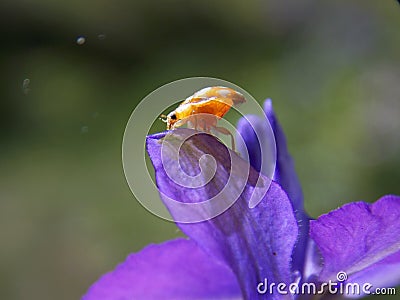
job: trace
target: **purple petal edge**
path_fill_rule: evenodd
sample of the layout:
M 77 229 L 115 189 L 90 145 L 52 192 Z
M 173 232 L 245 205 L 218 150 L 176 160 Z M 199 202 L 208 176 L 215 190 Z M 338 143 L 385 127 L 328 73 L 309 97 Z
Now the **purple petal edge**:
M 272 103 L 271 99 L 267 99 L 264 103 L 264 111 L 274 133 L 277 150 L 277 165 L 274 178 L 285 190 L 288 194 L 293 204 L 293 207 L 298 211 L 304 211 L 303 200 L 303 195 L 301 185 L 295 170 L 294 162 L 288 150 L 287 146 L 286 137 L 273 109 Z
M 320 280 L 325 281 L 335 278 L 338 272 L 347 272 L 349 282 L 358 282 L 372 280 L 383 287 L 400 283 L 400 204 L 400 196 L 388 195 L 383 197 L 374 203 L 356 202 L 347 204 L 325 215 L 320 216 L 317 220 L 311 221 L 310 228 L 311 238 L 315 241 L 323 256 L 324 266 L 320 275 Z
M 248 115 L 240 119 L 238 123 L 238 133 L 243 139 L 245 144 L 241 143 L 239 137 L 237 137 L 239 152 L 244 153 L 248 151 L 250 164 L 262 173 L 264 169 L 263 163 L 266 158 L 261 157 L 261 149 L 269 149 L 272 143 L 276 142 L 276 167 L 273 179 L 280 184 L 288 195 L 293 205 L 299 227 L 299 237 L 294 250 L 293 257 L 293 270 L 303 274 L 306 251 L 306 247 L 312 247 L 313 244 L 308 242 L 309 224 L 309 218 L 304 210 L 302 189 L 294 167 L 294 162 L 288 151 L 287 147 L 286 138 L 274 112 L 271 99 L 267 99 L 264 104 L 264 112 L 274 134 L 275 140 L 271 140 L 268 136 L 269 129 L 265 127 L 268 126 L 259 116 Z
M 183 232 L 200 245 L 206 252 L 229 265 L 237 277 L 243 293 L 246 299 L 282 299 L 282 295 L 261 295 L 257 293 L 257 285 L 266 278 L 271 282 L 278 282 L 291 283 L 294 277 L 290 267 L 292 250 L 297 238 L 297 223 L 294 216 L 292 206 L 286 194 L 277 183 L 272 181 L 267 193 L 259 204 L 253 208 L 249 208 L 249 200 L 255 190 L 252 181 L 262 175 L 258 173 L 232 151 L 230 151 L 213 136 L 202 133 L 191 137 L 189 141 L 181 147 L 179 161 L 183 169 L 190 171 L 198 168 L 198 162 L 201 156 L 208 154 L 215 158 L 217 172 L 213 179 L 206 185 L 200 188 L 188 188 L 179 185 L 168 177 L 165 170 L 171 170 L 177 163 L 171 159 L 165 159 L 163 165 L 160 158 L 161 154 L 160 135 L 147 137 L 147 149 L 156 171 L 156 181 L 162 197 L 173 216 L 181 213 L 168 206 L 168 201 L 163 197 L 167 194 L 178 201 L 187 203 L 200 202 L 221 191 L 228 178 L 236 174 L 230 174 L 230 156 L 236 156 L 233 162 L 240 163 L 240 169 L 244 171 L 250 170 L 247 184 L 237 200 L 230 208 L 223 213 L 209 220 L 197 223 L 187 224 L 177 223 Z M 176 129 L 173 134 L 178 139 L 187 129 Z M 225 200 L 229 200 L 230 193 L 234 192 L 234 186 L 228 190 Z M 177 149 L 169 148 L 172 158 Z
M 82 300 L 95 300 L 168 299 L 204 299 L 208 298 L 215 299 L 241 299 L 241 293 L 235 277 L 228 267 L 215 260 L 199 248 L 195 242 L 185 239 L 177 239 L 157 245 L 149 245 L 138 253 L 130 254 L 124 262 L 120 264 L 112 271 L 104 275 L 92 285 Z

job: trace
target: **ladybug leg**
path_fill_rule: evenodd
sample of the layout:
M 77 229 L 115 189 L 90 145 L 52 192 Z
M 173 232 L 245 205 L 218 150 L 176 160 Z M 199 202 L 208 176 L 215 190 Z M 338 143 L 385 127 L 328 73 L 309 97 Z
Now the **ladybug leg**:
M 207 132 L 210 133 L 209 126 L 207 126 L 207 120 L 205 118 L 196 116 L 194 114 L 193 119 L 195 119 L 194 125 L 195 123 L 195 129 L 199 131 Z
M 215 130 L 220 133 L 225 135 L 229 135 L 231 138 L 231 140 L 232 150 L 235 151 L 235 144 L 234 137 L 231 132 L 227 129 L 223 127 L 214 127 L 214 131 Z
M 191 129 L 198 130 L 196 131 L 200 131 L 202 130 L 200 125 L 199 123 L 199 119 L 200 121 L 202 120 L 197 117 L 199 116 L 193 115 L 183 119 L 186 121 L 179 125 L 180 126 L 186 123 L 187 123 L 187 127 Z
M 207 114 L 207 116 L 206 114 L 202 120 L 203 122 L 203 130 L 208 133 L 211 133 L 211 129 L 212 131 L 215 127 L 216 129 L 217 121 L 218 120 L 216 116 L 209 114 Z
M 193 118 L 194 128 L 195 130 L 199 130 L 198 125 L 198 119 L 196 115 L 194 115 Z
M 207 127 L 207 121 L 204 117 L 202 120 L 203 124 L 203 129 L 204 131 L 209 133 L 210 132 L 209 127 L 208 125 Z

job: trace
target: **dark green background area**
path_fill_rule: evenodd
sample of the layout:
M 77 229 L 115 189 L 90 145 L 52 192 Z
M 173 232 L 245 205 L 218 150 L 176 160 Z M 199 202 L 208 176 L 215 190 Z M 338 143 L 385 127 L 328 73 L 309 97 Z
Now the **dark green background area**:
M 146 211 L 134 198 L 125 181 L 121 159 L 121 145 L 125 125 L 133 109 L 142 98 L 161 85 L 177 79 L 193 76 L 219 77 L 239 85 L 261 102 L 267 97 L 271 97 L 287 138 L 305 194 L 305 207 L 314 218 L 349 201 L 374 201 L 384 194 L 400 194 L 400 8 L 397 2 L 369 0 L 357 1 L 266 0 L 202 1 L 159 0 L 145 1 L 97 1 L 3 0 L 0 4 L 0 77 L 0 289 L 0 299 L 78 299 L 101 274 L 111 269 L 131 252 L 139 250 L 149 243 L 157 243 L 180 235 L 174 224 L 163 221 Z M 77 45 L 76 40 L 81 34 L 87 38 L 83 45 Z M 30 79 L 29 85 L 22 86 L 25 79 Z

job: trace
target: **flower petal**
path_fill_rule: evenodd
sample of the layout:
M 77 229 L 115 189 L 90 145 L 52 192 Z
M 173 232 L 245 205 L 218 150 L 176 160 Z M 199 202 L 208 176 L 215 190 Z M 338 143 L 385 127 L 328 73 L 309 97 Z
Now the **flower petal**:
M 218 194 L 217 203 L 213 202 L 206 206 L 197 206 L 187 215 L 194 215 L 194 210 L 200 215 L 207 216 L 215 210 L 219 210 L 221 205 L 225 205 L 227 209 L 219 215 L 191 224 L 177 223 L 183 232 L 198 243 L 208 253 L 229 265 L 237 276 L 243 293 L 247 299 L 283 299 L 278 295 L 260 295 L 257 291 L 257 285 L 266 278 L 271 282 L 291 283 L 293 278 L 290 265 L 292 251 L 297 237 L 297 225 L 289 199 L 280 186 L 259 174 L 235 153 L 229 150 L 213 136 L 187 129 L 178 129 L 171 132 L 172 139 L 185 140 L 179 147 L 165 137 L 166 133 L 147 137 L 147 149 L 156 171 L 156 180 L 162 198 L 174 218 L 181 218 L 186 212 L 173 204 L 168 197 L 174 198 L 178 203 L 193 204 L 204 203 Z M 201 167 L 201 157 L 213 156 L 215 173 L 211 180 L 204 180 L 209 175 Z M 196 182 L 208 182 L 200 187 L 191 187 L 186 175 L 196 176 Z M 262 195 L 262 199 L 255 208 L 250 208 L 249 203 L 255 194 Z M 168 143 L 162 160 L 162 146 Z M 179 162 L 175 157 L 179 150 Z M 261 186 L 256 182 L 261 177 Z M 188 134 L 195 134 L 187 139 Z M 182 180 L 177 182 L 181 176 Z M 264 189 L 264 194 L 260 193 Z
M 264 170 L 268 167 L 262 164 L 268 163 L 263 158 L 262 153 L 262 149 L 268 148 L 276 141 L 270 141 L 268 138 L 266 125 L 261 118 L 255 115 L 245 115 L 247 116 L 240 118 L 237 126 L 238 130 L 238 133 L 236 137 L 237 143 L 237 149 L 241 156 L 245 158 L 248 157 L 250 165 L 257 171 L 265 174 L 268 169 Z M 240 142 L 242 137 L 244 143 Z M 247 152 L 248 156 L 244 154 Z
M 277 166 L 275 172 L 274 178 L 285 190 L 288 194 L 291 200 L 296 211 L 304 211 L 302 189 L 297 175 L 295 169 L 293 160 L 289 152 L 287 147 L 286 138 L 273 109 L 272 102 L 270 99 L 267 99 L 264 104 L 264 111 L 266 115 L 274 133 L 277 151 Z
M 356 295 L 352 294 L 348 295 L 348 297 L 353 298 L 359 298 L 366 295 L 361 288 L 366 284 L 371 285 L 369 291 L 368 289 L 368 294 L 375 293 L 377 288 L 381 288 L 394 287 L 400 283 L 400 250 L 394 254 L 371 266 L 362 271 L 355 274 L 348 279 L 346 283 L 357 283 L 361 287 L 360 290 L 362 292 Z
M 215 260 L 198 247 L 194 241 L 183 239 L 177 239 L 158 245 L 152 245 L 148 246 L 138 253 L 129 255 L 125 262 L 117 266 L 115 270 L 102 276 L 97 282 L 92 285 L 82 300 L 95 300 L 170 299 L 241 299 L 241 293 L 235 277 L 229 268 Z
M 241 139 L 237 137 L 238 149 L 243 158 L 247 156 L 243 154 L 248 150 L 249 163 L 256 169 L 264 173 L 269 169 L 267 157 L 262 157 L 262 152 L 267 152 L 270 148 L 272 143 L 276 143 L 276 166 L 273 179 L 281 185 L 288 195 L 292 203 L 299 225 L 300 235 L 293 254 L 293 269 L 303 273 L 305 252 L 308 242 L 309 222 L 309 218 L 304 210 L 302 189 L 294 167 L 294 162 L 288 151 L 285 135 L 274 113 L 271 100 L 267 99 L 264 104 L 264 111 L 267 119 L 273 131 L 275 140 L 271 140 L 268 134 L 269 130 L 268 125 L 260 117 L 252 115 L 248 115 L 240 119 L 238 125 L 238 132 L 242 138 L 245 144 L 241 143 Z
M 311 221 L 310 230 L 311 238 L 315 241 L 323 256 L 324 266 L 320 275 L 320 281 L 335 280 L 337 272 L 346 272 L 348 277 L 348 282 L 364 280 L 377 280 L 376 282 L 383 286 L 399 283 L 400 247 L 400 197 L 388 195 L 383 197 L 373 204 L 358 202 L 347 204 L 338 209 L 320 217 L 316 221 Z M 372 278 L 370 272 L 376 272 Z

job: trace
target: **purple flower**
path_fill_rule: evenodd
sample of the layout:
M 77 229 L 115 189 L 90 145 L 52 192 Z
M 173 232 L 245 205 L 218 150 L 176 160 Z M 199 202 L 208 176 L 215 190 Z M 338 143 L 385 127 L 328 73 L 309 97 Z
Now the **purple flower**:
M 385 196 L 372 204 L 361 202 L 351 203 L 311 221 L 304 210 L 301 188 L 294 170 L 293 162 L 288 152 L 284 135 L 273 111 L 271 101 L 266 100 L 264 110 L 275 135 L 277 154 L 276 170 L 272 181 L 263 174 L 264 164 L 261 150 L 273 142 L 266 137 L 265 121 L 256 116 L 247 116 L 239 121 L 238 130 L 245 142 L 238 145 L 239 152 L 249 151 L 249 163 L 227 148 L 213 136 L 188 129 L 180 129 L 149 136 L 146 143 L 148 152 L 155 169 L 157 185 L 162 199 L 175 220 L 200 220 L 194 223 L 182 222 L 176 224 L 188 237 L 169 241 L 159 245 L 150 245 L 138 253 L 132 254 L 113 271 L 102 276 L 88 291 L 82 299 L 291 299 L 298 298 L 301 291 L 289 290 L 289 286 L 300 286 L 304 283 L 313 284 L 326 294 L 333 293 L 324 284 L 331 281 L 340 285 L 369 283 L 373 286 L 355 295 L 345 291 L 340 293 L 349 296 L 360 297 L 379 288 L 400 284 L 400 196 Z M 256 194 L 262 199 L 253 209 L 249 202 Z M 316 292 L 305 292 L 301 299 L 311 299 Z M 209 219 L 216 211 L 223 213 Z M 209 170 L 215 171 L 209 179 Z M 276 289 L 281 283 L 281 290 Z

